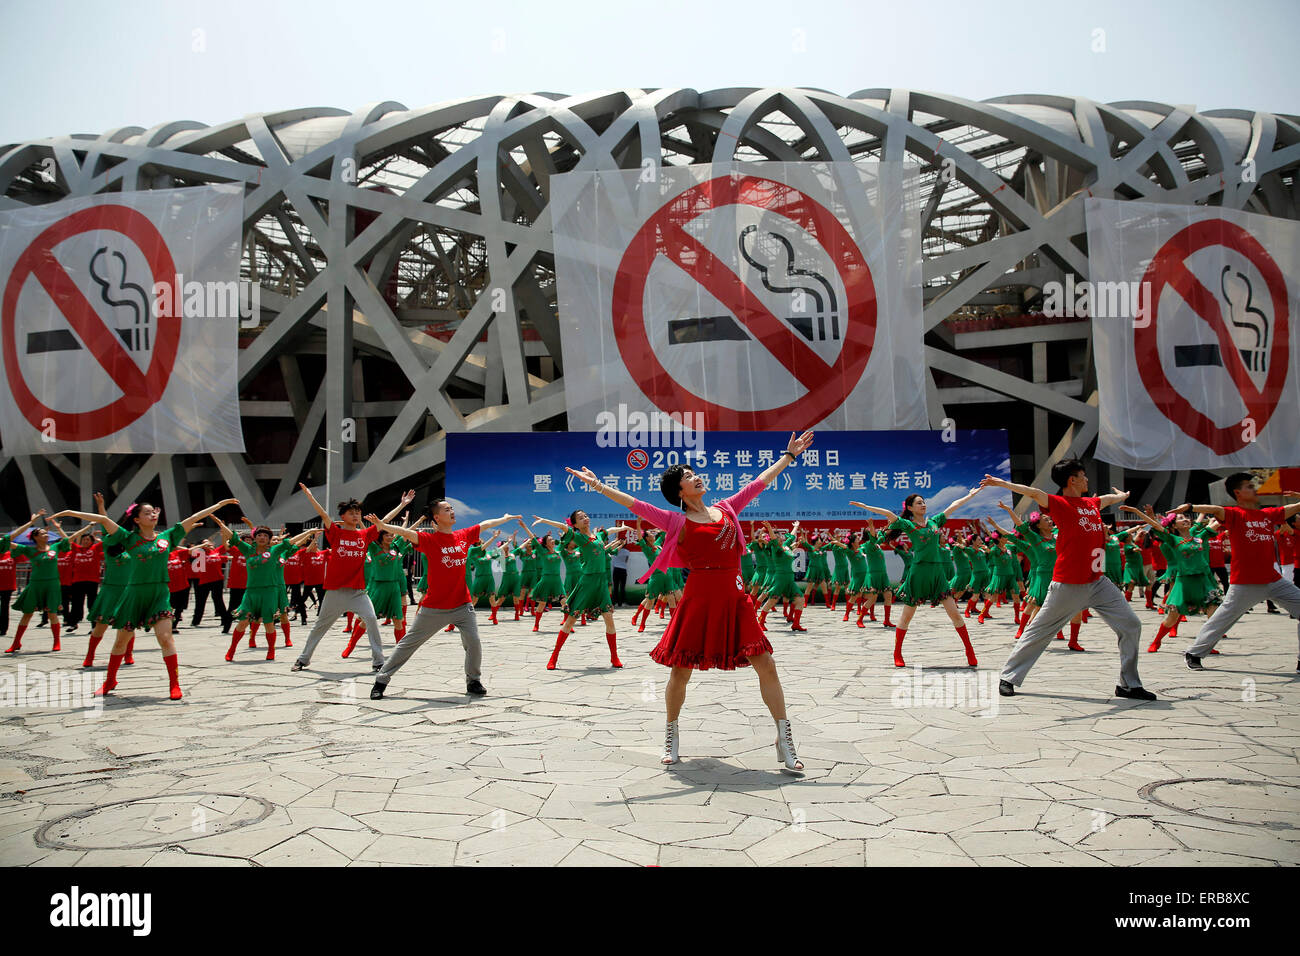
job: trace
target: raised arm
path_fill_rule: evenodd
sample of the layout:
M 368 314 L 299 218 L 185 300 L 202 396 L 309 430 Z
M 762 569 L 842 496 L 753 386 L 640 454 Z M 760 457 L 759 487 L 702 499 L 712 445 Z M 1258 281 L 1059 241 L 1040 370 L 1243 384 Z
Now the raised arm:
M 534 540 L 537 540 L 536 536 L 526 524 L 522 521 L 522 517 L 516 520 L 520 526 L 529 537 Z
M 221 519 L 213 515 L 213 519 L 218 526 L 220 530 L 223 545 L 227 545 L 233 536 L 231 529 L 222 522 Z
M 398 504 L 382 519 L 386 522 L 391 521 L 413 501 L 415 496 L 415 491 L 412 489 L 404 493 Z
M 563 533 L 568 531 L 570 526 L 566 524 L 548 519 L 543 518 L 535 515 L 535 520 L 533 524 L 541 523 L 554 528 Z
M 479 523 L 480 529 L 484 531 L 491 529 L 508 522 L 521 519 L 521 515 L 504 514 L 500 517 L 483 521 Z
M 968 494 L 956 500 L 943 510 L 942 514 L 946 517 L 966 503 L 971 500 L 981 491 L 983 486 L 969 490 Z
M 566 472 L 581 480 L 590 487 L 612 500 L 631 511 L 636 499 L 622 491 L 601 482 L 595 474 L 589 468 L 584 466 L 580 472 L 566 466 Z
M 91 522 L 99 524 L 110 534 L 119 530 L 119 526 L 109 518 L 103 515 L 91 513 L 86 513 L 70 510 L 64 510 L 50 515 L 50 521 L 65 516 L 72 516 L 86 522 Z M 14 537 L 33 523 L 29 521 L 21 530 L 13 532 Z M 33 517 L 33 520 L 41 513 Z
M 1190 510 L 1196 513 L 1201 514 L 1209 515 L 1221 522 L 1226 519 L 1226 514 L 1222 507 L 1210 505 L 1190 505 Z
M 321 518 L 325 529 L 328 529 L 333 523 L 329 515 L 316 499 L 310 490 L 305 484 L 300 482 L 299 487 L 306 495 L 312 506 Z
M 1041 509 L 1046 509 L 1049 505 L 1049 494 L 1040 489 L 1029 486 L 1013 483 L 987 474 L 980 484 L 980 488 L 991 487 L 996 487 L 1005 489 L 1032 499 L 1038 504 Z
M 316 535 L 316 529 L 309 529 L 287 539 L 296 549 L 301 548 L 308 540 Z
M 1116 488 L 1112 487 L 1112 493 L 1105 495 L 1099 497 L 1099 509 L 1103 509 L 1117 504 L 1121 504 L 1127 500 L 1131 493 L 1127 491 L 1122 491 Z
M 228 498 L 195 513 L 179 522 L 185 533 L 188 533 L 205 518 L 213 514 L 222 507 L 233 504 L 236 505 L 240 503 L 237 498 Z
M 1129 506 L 1121 506 L 1119 510 L 1123 512 L 1128 512 L 1136 515 L 1144 522 L 1156 531 L 1161 533 L 1165 533 L 1164 527 L 1156 520 L 1139 509 Z
M 414 544 L 418 544 L 419 538 L 419 531 L 395 525 L 388 524 L 386 520 L 380 518 L 374 514 L 368 514 L 363 517 L 382 532 L 388 531 L 398 537 L 402 537 Z
M 45 515 L 45 509 L 41 509 L 32 515 L 28 522 L 10 532 L 9 537 L 13 539 L 18 537 L 32 526 L 38 520 Z M 51 520 L 63 514 L 74 514 L 71 512 L 59 512 L 51 516 Z M 90 520 L 88 517 L 81 520 Z
M 898 515 L 886 509 L 871 506 L 855 501 L 850 501 L 848 504 L 888 518 L 891 523 L 899 519 Z
M 781 472 L 813 443 L 814 433 L 809 430 L 796 437 L 796 433 L 792 432 L 785 451 L 781 457 L 761 473 L 758 477 L 766 485 L 770 484 Z

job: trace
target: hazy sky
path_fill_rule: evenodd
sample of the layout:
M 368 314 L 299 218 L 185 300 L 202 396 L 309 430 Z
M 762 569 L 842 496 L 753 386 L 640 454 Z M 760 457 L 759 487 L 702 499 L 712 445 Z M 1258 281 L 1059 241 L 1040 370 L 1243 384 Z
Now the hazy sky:
M 0 111 L 0 144 L 75 132 L 92 133 L 185 118 L 213 124 L 256 112 L 320 105 L 354 109 L 372 101 L 395 100 L 412 108 L 478 94 L 543 91 L 575 93 L 622 87 L 812 86 L 843 94 L 874 87 L 912 87 L 979 99 L 1026 92 L 1083 95 L 1101 101 L 1143 99 L 1198 106 L 1300 113 L 1300 0 L 1095 0 L 986 3 L 979 0 L 732 2 L 653 0 L 613 2 L 462 0 L 454 3 L 141 0 L 114 2 L 0 0 L 0 62 L 6 93 Z

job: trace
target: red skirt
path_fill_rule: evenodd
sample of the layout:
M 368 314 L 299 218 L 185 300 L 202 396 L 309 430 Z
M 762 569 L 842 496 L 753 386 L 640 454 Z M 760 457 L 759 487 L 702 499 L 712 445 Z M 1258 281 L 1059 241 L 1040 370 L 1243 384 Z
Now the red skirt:
M 738 569 L 693 569 L 687 579 L 684 595 L 659 643 L 648 655 L 656 662 L 669 667 L 685 667 L 702 670 L 713 668 L 727 670 L 749 666 L 748 657 L 772 652 L 772 647 L 758 624 L 755 607 L 743 587 Z

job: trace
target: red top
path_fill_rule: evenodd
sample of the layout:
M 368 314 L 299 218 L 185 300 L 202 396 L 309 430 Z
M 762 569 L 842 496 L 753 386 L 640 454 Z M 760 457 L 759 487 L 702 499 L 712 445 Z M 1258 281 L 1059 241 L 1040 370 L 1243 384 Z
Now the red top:
M 312 552 L 303 552 L 303 583 L 310 586 L 323 585 L 327 563 L 330 555 L 329 549 L 319 549 Z
M 1225 559 L 1224 547 L 1226 531 L 1222 531 L 1215 537 L 1209 540 L 1208 547 L 1209 561 L 1211 568 L 1221 568 L 1226 566 Z
M 102 544 L 96 540 L 89 543 L 74 543 L 72 547 L 73 570 L 72 583 L 95 582 L 101 581 L 103 555 Z
M 1083 584 L 1090 583 L 1101 577 L 1104 570 L 1104 558 L 1106 539 L 1106 529 L 1100 514 L 1098 497 L 1068 497 L 1049 495 L 1049 513 L 1058 530 L 1056 541 L 1056 558 L 1053 576 L 1054 581 L 1070 584 Z
M 224 549 L 230 558 L 229 573 L 227 583 L 229 588 L 242 590 L 247 588 L 247 569 L 244 554 L 232 545 L 227 545 Z
M 480 541 L 480 525 L 456 530 L 450 533 L 420 531 L 416 550 L 425 555 L 428 572 L 427 587 L 419 606 L 434 609 L 452 609 L 470 602 L 470 596 L 465 577 L 466 554 L 469 544 Z
M 1282 533 L 1279 527 L 1276 535 L 1281 565 L 1294 565 L 1296 562 L 1296 554 L 1295 533 Z
M 191 558 L 190 552 L 186 549 L 178 549 L 171 552 L 168 559 L 169 590 L 173 592 L 184 590 L 189 587 L 189 581 Z
M 364 566 L 368 545 L 379 537 L 379 529 L 372 525 L 362 530 L 350 530 L 338 522 L 333 522 L 325 531 L 325 538 L 330 546 L 331 556 L 327 564 L 324 582 L 325 590 L 348 589 L 366 589 Z
M 60 583 L 65 587 L 71 584 L 73 580 L 74 564 L 74 558 L 72 550 L 60 552 L 57 559 Z
M 687 519 L 682 532 L 678 552 L 689 570 L 733 570 L 739 574 L 741 563 L 741 552 L 738 546 L 735 525 L 724 510 L 722 521 L 699 523 Z
M 14 556 L 9 550 L 5 550 L 0 556 L 0 591 L 11 591 L 16 590 L 16 573 Z
M 1145 543 L 1141 550 L 1144 557 L 1144 562 L 1159 570 L 1164 570 L 1167 566 L 1167 562 L 1160 549 L 1158 540 L 1152 535 L 1148 534 L 1145 539 Z
M 1276 558 L 1274 532 L 1283 520 L 1283 508 L 1273 507 L 1252 510 L 1230 506 L 1222 508 L 1225 514 L 1224 524 L 1229 535 L 1232 554 L 1230 584 L 1267 584 L 1279 579 L 1280 575 L 1274 566 Z
M 208 547 L 191 561 L 191 567 L 195 574 L 197 582 L 201 584 L 207 584 L 223 580 L 224 574 L 224 567 L 225 551 L 220 547 Z
M 283 573 L 286 585 L 301 584 L 304 578 L 303 565 L 303 553 L 297 550 L 285 560 L 283 567 Z

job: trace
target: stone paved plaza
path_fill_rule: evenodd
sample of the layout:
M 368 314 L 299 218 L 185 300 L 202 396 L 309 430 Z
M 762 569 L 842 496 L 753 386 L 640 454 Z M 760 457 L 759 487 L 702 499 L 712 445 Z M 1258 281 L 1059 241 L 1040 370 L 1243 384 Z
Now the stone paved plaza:
M 623 670 L 611 670 L 600 622 L 579 629 L 564 648 L 557 671 L 544 670 L 560 615 L 549 613 L 540 635 L 523 622 L 490 626 L 481 612 L 487 698 L 466 698 L 458 636 L 437 634 L 395 678 L 385 701 L 371 702 L 368 652 L 342 661 L 341 623 L 322 644 L 310 671 L 290 673 L 294 649 L 264 661 L 264 642 L 225 663 L 226 640 L 213 625 L 179 632 L 184 701 L 171 703 L 158 649 L 144 638 L 102 713 L 56 694 L 78 673 L 86 634 L 65 635 L 62 653 L 48 653 L 49 631 L 28 631 L 23 651 L 0 662 L 0 843 L 0 863 L 10 866 L 543 865 L 1271 865 L 1300 863 L 1300 701 L 1294 620 L 1257 610 L 1246 617 L 1201 674 L 1187 671 L 1180 655 L 1200 620 L 1140 662 L 1145 683 L 1161 700 L 1141 704 L 1111 697 L 1117 666 L 1113 635 L 1096 618 L 1083 629 L 1084 655 L 1053 642 L 1015 699 L 996 697 L 997 674 L 1011 647 L 1011 610 L 984 626 L 970 625 L 982 667 L 973 680 L 941 610 L 923 610 L 908 633 L 905 672 L 892 667 L 892 632 L 874 624 L 862 631 L 822 608 L 805 613 L 806 635 L 771 629 L 805 775 L 783 773 L 775 760 L 774 732 L 751 671 L 705 672 L 692 679 L 682 720 L 682 762 L 661 768 L 665 671 L 646 656 L 664 626 L 657 618 L 638 636 L 618 612 Z M 1141 610 L 1148 642 L 1156 629 L 1155 613 Z

